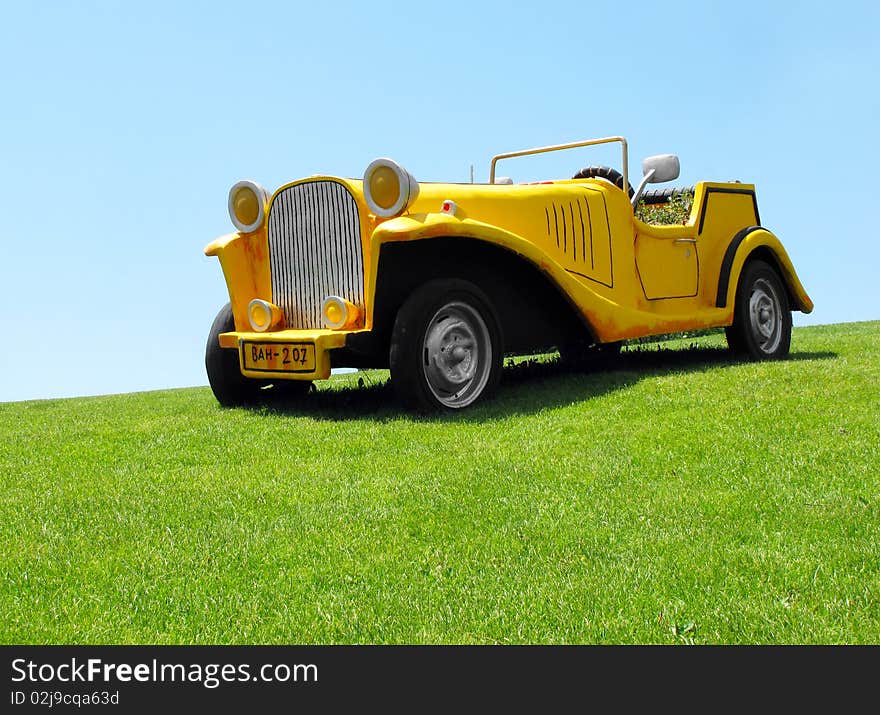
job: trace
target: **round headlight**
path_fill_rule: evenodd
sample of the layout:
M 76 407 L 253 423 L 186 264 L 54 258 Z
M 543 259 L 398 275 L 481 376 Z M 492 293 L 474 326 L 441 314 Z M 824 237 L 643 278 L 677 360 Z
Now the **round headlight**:
M 396 216 L 403 212 L 418 195 L 418 183 L 411 174 L 393 160 L 385 158 L 379 158 L 370 163 L 365 172 L 363 182 L 365 199 L 371 211 L 379 217 L 388 218 Z
M 268 199 L 268 193 L 263 187 L 252 181 L 245 180 L 235 183 L 229 192 L 228 205 L 230 217 L 234 225 L 242 232 L 252 232 L 261 226 L 265 216 Z

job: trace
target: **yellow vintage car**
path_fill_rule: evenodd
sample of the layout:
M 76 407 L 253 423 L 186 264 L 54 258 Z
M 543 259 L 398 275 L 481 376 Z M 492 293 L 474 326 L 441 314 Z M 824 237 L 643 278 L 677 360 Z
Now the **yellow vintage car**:
M 792 309 L 809 313 L 813 307 L 780 240 L 761 225 L 754 185 L 703 181 L 694 185 L 691 214 L 680 225 L 653 225 L 636 217 L 636 205 L 667 200 L 674 190 L 645 191 L 647 184 L 674 181 L 679 175 L 679 159 L 672 154 L 645 158 L 641 181 L 635 189 L 629 184 L 627 142 L 620 136 L 499 154 L 492 159 L 488 184 L 419 183 L 398 162 L 383 158 L 371 162 L 360 180 L 317 175 L 287 184 L 270 193 L 253 181 L 240 181 L 229 190 L 228 209 L 237 231 L 212 241 L 204 253 L 219 258 L 231 299 L 212 323 L 206 350 L 206 368 L 212 390 L 221 405 L 237 405 L 278 393 L 295 398 L 336 367 L 389 368 L 395 391 L 408 406 L 425 411 L 459 410 L 490 394 L 499 381 L 504 356 L 558 348 L 566 359 L 613 353 L 627 339 L 724 326 L 731 349 L 753 359 L 779 359 L 789 354 Z M 602 144 L 619 144 L 622 167 L 590 166 L 570 179 L 521 184 L 496 176 L 497 162 L 515 157 Z

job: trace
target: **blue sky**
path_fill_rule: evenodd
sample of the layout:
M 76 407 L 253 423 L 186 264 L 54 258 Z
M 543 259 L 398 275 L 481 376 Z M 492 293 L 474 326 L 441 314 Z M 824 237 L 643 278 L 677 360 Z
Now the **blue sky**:
M 314 172 L 357 177 L 376 156 L 395 157 L 419 179 L 465 181 L 473 163 L 477 180 L 486 180 L 490 156 L 503 151 L 614 134 L 628 136 L 633 174 L 644 155 L 674 151 L 682 160 L 681 183 L 736 179 L 757 184 L 762 222 L 782 239 L 817 307 L 812 316 L 795 315 L 795 325 L 880 319 L 880 238 L 876 234 L 880 52 L 877 40 L 880 10 L 868 3 L 668 2 L 646 3 L 484 3 L 176 3 L 5 3 L 0 34 L 2 105 L 0 116 L 0 206 L 4 218 L 0 267 L 0 315 L 7 334 L 0 370 L 0 401 L 134 391 L 206 384 L 202 357 L 207 330 L 227 296 L 219 264 L 201 253 L 207 241 L 232 229 L 225 209 L 228 186 L 244 177 L 271 187 Z M 603 156 L 580 151 L 501 165 L 516 181 L 566 177 Z

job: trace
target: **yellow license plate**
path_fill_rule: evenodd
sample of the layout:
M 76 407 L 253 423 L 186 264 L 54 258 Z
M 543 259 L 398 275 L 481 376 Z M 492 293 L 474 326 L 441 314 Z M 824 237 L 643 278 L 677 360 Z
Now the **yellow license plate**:
M 289 343 L 259 342 L 243 340 L 241 346 L 244 369 L 262 372 L 284 372 L 297 373 L 314 372 L 316 365 L 315 346 L 311 343 Z

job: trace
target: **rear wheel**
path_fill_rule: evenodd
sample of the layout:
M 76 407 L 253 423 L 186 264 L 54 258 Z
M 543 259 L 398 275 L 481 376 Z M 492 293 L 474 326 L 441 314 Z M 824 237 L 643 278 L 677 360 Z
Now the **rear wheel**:
M 487 296 L 475 284 L 457 279 L 432 280 L 410 295 L 398 312 L 393 331 L 390 350 L 391 380 L 396 392 L 405 404 L 420 411 L 438 411 L 463 409 L 492 392 L 500 379 L 502 364 L 502 341 L 498 318 Z
M 729 347 L 734 352 L 756 360 L 765 359 L 780 359 L 788 355 L 790 348 L 792 321 L 787 293 L 780 277 L 773 267 L 761 260 L 753 260 L 746 264 L 741 274 L 736 293 L 733 324 L 726 329 Z

